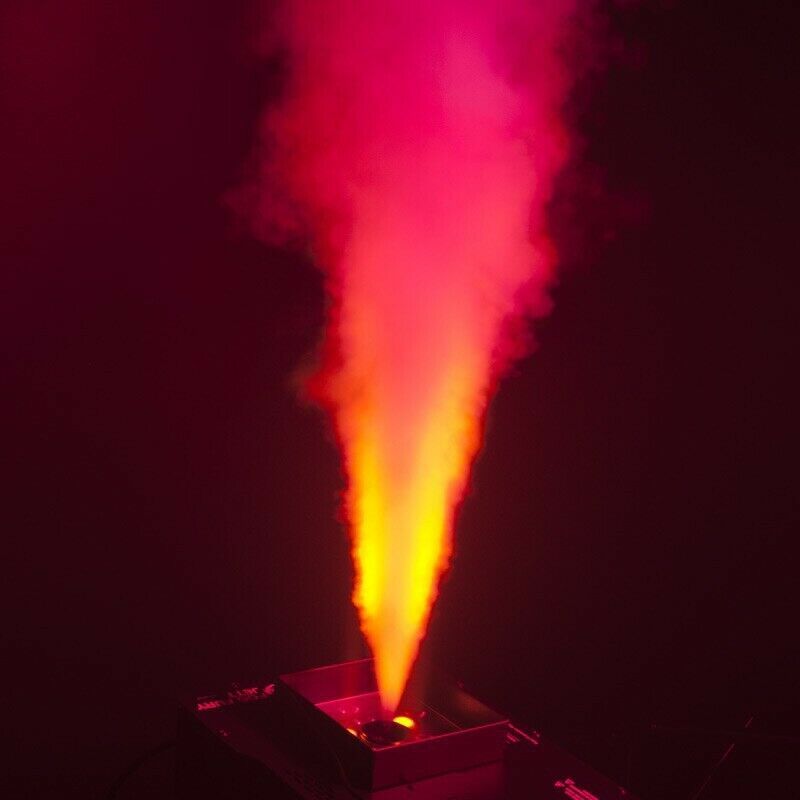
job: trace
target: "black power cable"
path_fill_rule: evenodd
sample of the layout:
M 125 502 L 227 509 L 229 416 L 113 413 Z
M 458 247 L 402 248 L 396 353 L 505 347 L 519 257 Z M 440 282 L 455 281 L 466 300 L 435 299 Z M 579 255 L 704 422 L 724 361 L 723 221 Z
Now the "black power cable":
M 703 781 L 691 796 L 690 800 L 698 800 L 719 770 L 731 755 L 736 747 L 736 741 L 731 741 L 718 759 L 704 777 Z M 744 726 L 745 729 L 749 729 L 755 719 L 754 715 L 750 715 Z
M 177 742 L 173 739 L 159 744 L 142 753 L 127 765 L 127 766 L 112 783 L 105 795 L 105 800 L 116 800 L 119 792 L 129 778 L 133 776 L 144 764 L 157 756 L 174 748 Z

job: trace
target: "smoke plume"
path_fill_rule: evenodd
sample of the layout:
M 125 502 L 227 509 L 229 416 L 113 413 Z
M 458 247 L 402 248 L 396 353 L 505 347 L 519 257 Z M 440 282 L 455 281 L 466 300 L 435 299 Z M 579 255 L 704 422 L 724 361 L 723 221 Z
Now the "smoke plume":
M 256 220 L 261 231 L 308 239 L 327 284 L 330 302 L 321 360 L 312 384 L 317 398 L 330 412 L 341 447 L 347 477 L 346 506 L 357 578 L 353 598 L 374 657 L 383 704 L 388 713 L 396 708 L 425 631 L 440 579 L 451 555 L 453 518 L 481 439 L 483 414 L 499 376 L 525 348 L 522 322 L 547 312 L 556 259 L 548 237 L 546 212 L 556 176 L 568 157 L 569 142 L 561 111 L 573 78 L 562 54 L 576 20 L 590 9 L 580 0 L 286 0 L 266 25 L 288 68 L 282 97 L 263 113 L 258 154 Z

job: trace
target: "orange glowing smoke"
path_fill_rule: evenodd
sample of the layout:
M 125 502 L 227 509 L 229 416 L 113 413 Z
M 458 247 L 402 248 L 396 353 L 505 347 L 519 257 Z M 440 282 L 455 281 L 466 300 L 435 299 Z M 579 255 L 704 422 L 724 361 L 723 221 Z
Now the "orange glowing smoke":
M 279 33 L 281 52 L 288 56 L 289 74 L 281 102 L 265 114 L 262 129 L 259 220 L 274 227 L 298 226 L 312 237 L 317 261 L 327 276 L 331 301 L 324 359 L 314 383 L 319 398 L 331 410 L 343 453 L 348 481 L 346 500 L 356 571 L 355 599 L 364 633 L 373 651 L 385 711 L 395 711 L 424 634 L 441 577 L 451 555 L 453 518 L 480 441 L 484 411 L 498 376 L 521 348 L 518 320 L 546 312 L 553 264 L 545 228 L 545 208 L 567 147 L 559 115 L 569 78 L 556 53 L 579 0 L 296 0 L 284 3 L 268 30 Z

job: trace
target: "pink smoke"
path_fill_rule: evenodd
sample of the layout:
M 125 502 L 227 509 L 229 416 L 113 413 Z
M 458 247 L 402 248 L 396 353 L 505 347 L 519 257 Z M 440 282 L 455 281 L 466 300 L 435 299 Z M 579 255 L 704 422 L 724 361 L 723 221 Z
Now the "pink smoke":
M 379 682 L 388 708 L 396 704 L 424 633 L 440 576 L 451 553 L 452 518 L 480 440 L 482 417 L 498 376 L 523 349 L 520 322 L 547 312 L 556 259 L 548 237 L 546 212 L 556 178 L 567 157 L 569 141 L 560 112 L 573 79 L 561 55 L 578 15 L 588 13 L 588 4 L 573 0 L 291 0 L 280 5 L 268 28 L 287 57 L 288 75 L 282 100 L 262 116 L 256 218 L 260 229 L 310 237 L 318 265 L 325 272 L 331 300 L 323 362 L 314 381 L 317 395 L 333 415 L 348 474 L 347 508 L 353 536 L 357 581 L 354 598 L 376 659 Z

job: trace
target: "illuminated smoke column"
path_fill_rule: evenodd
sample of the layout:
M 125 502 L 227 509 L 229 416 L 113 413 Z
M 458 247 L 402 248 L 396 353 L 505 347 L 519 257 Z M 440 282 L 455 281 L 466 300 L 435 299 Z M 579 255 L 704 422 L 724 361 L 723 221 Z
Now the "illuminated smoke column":
M 546 312 L 554 262 L 547 238 L 545 208 L 566 153 L 566 138 L 558 115 L 571 81 L 557 53 L 579 8 L 578 0 L 296 0 L 284 3 L 267 27 L 276 31 L 289 69 L 284 95 L 262 120 L 258 187 L 260 224 L 276 229 L 295 227 L 311 237 L 317 262 L 327 276 L 330 304 L 322 363 L 312 383 L 317 398 L 331 411 L 344 459 L 348 483 L 346 502 L 356 573 L 354 596 L 363 630 L 373 650 L 383 704 L 388 712 L 396 707 L 425 632 L 441 574 L 450 560 L 454 511 L 464 492 L 472 460 L 479 446 L 485 407 L 502 369 L 521 352 L 520 320 Z

